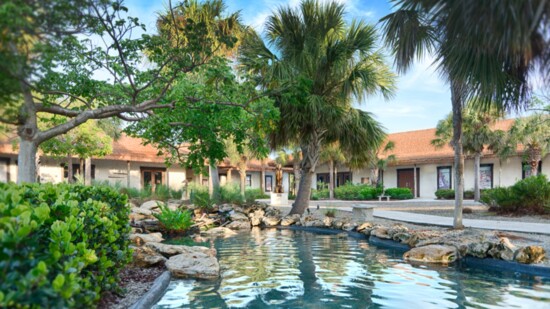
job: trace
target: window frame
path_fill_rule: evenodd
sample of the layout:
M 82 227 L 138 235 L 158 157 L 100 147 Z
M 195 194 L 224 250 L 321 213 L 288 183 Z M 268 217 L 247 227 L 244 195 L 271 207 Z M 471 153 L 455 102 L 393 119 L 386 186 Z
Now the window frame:
M 437 188 L 438 190 L 443 189 L 453 189 L 452 174 L 452 166 L 438 166 L 437 169 L 436 180 L 437 184 Z M 442 170 L 446 170 L 448 169 L 449 171 L 449 187 L 447 188 L 440 186 L 440 171 Z
M 494 164 L 492 163 L 487 163 L 485 164 L 480 164 L 480 174 L 479 185 L 480 189 L 490 189 L 494 188 Z M 491 185 L 489 188 L 485 187 L 482 186 L 482 178 L 481 180 L 482 174 L 482 169 L 485 167 L 490 167 L 490 179 Z

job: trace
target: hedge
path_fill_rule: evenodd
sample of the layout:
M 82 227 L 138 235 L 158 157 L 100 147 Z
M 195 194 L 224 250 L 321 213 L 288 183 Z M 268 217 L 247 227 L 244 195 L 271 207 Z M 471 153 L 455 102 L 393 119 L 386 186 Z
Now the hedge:
M 361 184 L 349 184 L 340 186 L 334 189 L 334 195 L 336 199 L 345 200 L 376 200 L 384 192 L 385 195 L 389 196 L 393 199 L 413 199 L 412 191 L 408 188 L 389 188 L 384 190 L 380 187 L 372 187 L 371 185 Z M 320 190 L 312 190 L 311 198 L 312 200 L 325 199 L 329 197 L 329 189 L 322 189 Z
M 91 307 L 98 299 L 103 291 L 116 290 L 119 271 L 130 261 L 131 252 L 128 248 L 129 243 L 128 236 L 130 230 L 128 216 L 127 197 L 108 187 L 91 187 L 63 184 L 30 184 L 20 185 L 0 183 L 0 270 L 0 307 L 10 307 L 43 308 Z
M 503 187 L 487 190 L 481 195 L 481 202 L 500 212 L 508 213 L 525 214 L 537 213 L 541 214 L 550 212 L 550 183 L 545 175 L 538 175 L 525 178 L 517 182 L 512 187 Z
M 439 199 L 454 199 L 455 197 L 455 190 L 451 189 L 440 189 L 436 191 L 435 192 L 435 196 Z M 463 195 L 465 200 L 466 199 L 473 199 L 474 197 L 474 191 L 472 190 L 465 190 Z M 486 189 L 484 189 L 480 191 L 482 192 Z

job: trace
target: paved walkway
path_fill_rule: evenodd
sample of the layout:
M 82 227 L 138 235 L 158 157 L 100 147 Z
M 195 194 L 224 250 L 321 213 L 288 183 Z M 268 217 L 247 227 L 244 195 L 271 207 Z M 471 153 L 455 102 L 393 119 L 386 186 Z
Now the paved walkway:
M 384 207 L 384 202 L 380 203 L 375 203 L 369 202 L 366 204 L 373 204 L 379 209 L 374 209 L 373 215 L 380 218 L 411 223 L 425 225 L 429 225 L 449 227 L 453 227 L 453 218 L 399 211 L 399 207 L 394 207 L 398 205 L 388 205 Z M 478 219 L 463 219 L 463 223 L 465 227 L 494 230 L 550 235 L 550 224 L 513 221 L 479 220 Z M 365 201 L 322 201 L 326 203 L 318 203 L 320 208 L 333 208 L 352 212 L 352 204 L 365 204 Z M 403 205 L 400 205 L 402 208 L 405 204 L 429 208 L 436 208 L 431 205 L 440 206 L 441 201 L 415 199 L 417 200 L 402 201 Z M 447 201 L 449 210 L 454 206 L 454 201 Z M 317 201 L 310 201 L 310 208 L 316 207 Z M 481 204 L 476 203 L 479 208 Z M 269 199 L 264 201 L 269 203 Z

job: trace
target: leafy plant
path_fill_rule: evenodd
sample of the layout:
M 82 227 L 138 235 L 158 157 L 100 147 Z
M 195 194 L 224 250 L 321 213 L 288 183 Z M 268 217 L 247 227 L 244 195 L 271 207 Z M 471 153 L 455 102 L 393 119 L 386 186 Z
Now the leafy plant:
M 129 262 L 131 255 L 128 237 L 130 229 L 128 219 L 127 197 L 108 187 L 100 186 L 95 187 L 63 184 L 28 184 L 20 185 L 0 183 L 0 269 L 5 270 L 0 273 L 0 307 L 49 307 L 60 308 L 80 306 L 91 307 L 103 291 L 117 290 L 118 272 Z
M 190 200 L 192 204 L 193 204 L 200 209 L 205 210 L 203 211 L 208 211 L 212 209 L 214 202 L 215 201 L 211 200 L 208 192 L 208 188 L 204 187 L 205 186 L 194 185 L 190 186 Z
M 403 200 L 404 199 L 412 199 L 413 195 L 410 189 L 411 188 L 387 188 L 385 191 L 385 195 L 389 196 L 393 199 Z
M 192 216 L 190 211 L 186 210 L 177 209 L 173 210 L 166 206 L 160 206 L 161 213 L 152 215 L 159 220 L 160 225 L 166 230 L 170 232 L 184 232 L 188 230 L 193 224 Z
M 336 217 L 336 214 L 337 210 L 333 208 L 329 209 L 326 209 L 324 213 L 326 217 L 332 217 L 332 218 Z
M 245 193 L 246 201 L 248 203 L 253 203 L 258 199 L 265 199 L 271 197 L 262 192 L 262 190 L 258 188 L 259 189 L 247 189 Z
M 527 213 L 539 213 L 550 212 L 550 183 L 545 175 L 539 175 L 526 178 L 517 182 L 511 187 L 496 188 L 483 192 L 481 199 L 482 202 L 500 212 L 520 214 Z
M 329 191 L 328 188 L 324 188 L 326 189 L 321 189 L 317 190 L 313 189 L 311 191 L 311 200 L 328 199 L 329 195 Z

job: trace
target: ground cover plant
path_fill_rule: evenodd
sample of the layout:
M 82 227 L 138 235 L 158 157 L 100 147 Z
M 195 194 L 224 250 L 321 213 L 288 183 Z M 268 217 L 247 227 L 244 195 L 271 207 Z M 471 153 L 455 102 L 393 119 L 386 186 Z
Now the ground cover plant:
M 160 226 L 170 233 L 183 233 L 187 231 L 193 224 L 192 215 L 189 210 L 175 209 L 173 210 L 166 206 L 160 205 L 161 212 L 157 214 L 153 214 L 154 217 L 159 220 Z
M 117 291 L 119 271 L 128 263 L 131 257 L 128 236 L 130 229 L 128 219 L 127 197 L 109 187 L 101 186 L 87 186 L 63 184 L 30 184 L 20 185 L 0 183 L 0 270 L 0 307 L 63 308 L 79 306 L 90 307 L 99 299 L 101 293 L 107 291 Z
M 503 187 L 487 190 L 482 194 L 481 201 L 492 209 L 500 213 L 520 214 L 537 214 L 550 213 L 550 183 L 545 175 L 538 175 L 525 178 L 517 182 L 513 185 L 509 187 Z

